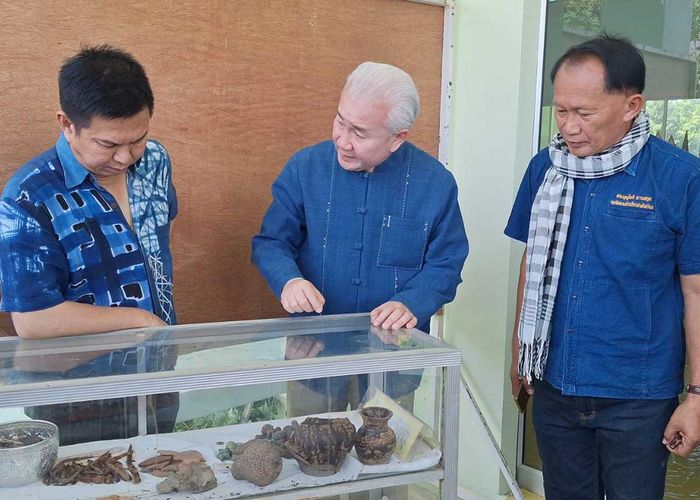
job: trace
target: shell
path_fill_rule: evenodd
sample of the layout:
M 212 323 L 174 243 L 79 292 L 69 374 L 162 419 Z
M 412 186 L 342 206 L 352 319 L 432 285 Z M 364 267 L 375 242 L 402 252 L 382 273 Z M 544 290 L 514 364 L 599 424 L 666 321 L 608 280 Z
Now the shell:
M 353 447 L 356 431 L 354 426 L 348 418 L 340 418 L 328 419 L 313 417 L 308 417 L 299 425 L 295 426 L 291 436 L 284 446 L 290 451 L 304 473 L 315 476 L 327 476 L 336 473 L 340 468 L 347 455 Z
M 231 472 L 234 478 L 238 480 L 246 480 L 258 486 L 265 486 L 270 484 L 276 480 L 282 469 L 282 459 L 279 451 L 275 445 L 265 440 L 253 439 L 236 448 L 234 455 L 234 461 L 231 467 Z

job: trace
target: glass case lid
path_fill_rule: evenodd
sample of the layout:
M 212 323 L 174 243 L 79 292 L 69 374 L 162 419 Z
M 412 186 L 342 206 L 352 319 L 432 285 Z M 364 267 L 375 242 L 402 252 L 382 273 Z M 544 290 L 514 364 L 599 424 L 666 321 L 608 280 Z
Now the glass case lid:
M 162 328 L 150 328 L 41 340 L 25 340 L 14 337 L 0 338 L 0 406 L 27 404 L 38 398 L 47 398 L 40 403 L 93 399 L 109 393 L 113 397 L 147 394 L 167 391 L 254 384 L 258 383 L 437 366 L 454 366 L 460 363 L 460 353 L 443 342 L 416 329 L 382 330 L 371 326 L 368 314 L 348 314 L 247 321 L 181 325 Z M 65 394 L 57 394 L 59 387 Z

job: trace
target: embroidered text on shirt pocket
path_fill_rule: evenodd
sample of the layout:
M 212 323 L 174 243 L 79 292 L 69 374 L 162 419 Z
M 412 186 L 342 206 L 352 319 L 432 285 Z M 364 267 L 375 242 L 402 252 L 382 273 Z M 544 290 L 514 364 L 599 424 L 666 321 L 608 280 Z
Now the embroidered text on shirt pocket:
M 422 268 L 424 254 L 427 242 L 428 232 L 428 222 L 416 219 L 403 218 L 389 215 L 384 215 L 382 224 L 377 261 L 377 267 L 395 267 L 410 270 L 418 270 Z
M 657 212 L 654 210 L 628 208 L 610 206 L 606 210 L 606 215 L 626 219 L 647 220 L 652 221 L 657 219 Z

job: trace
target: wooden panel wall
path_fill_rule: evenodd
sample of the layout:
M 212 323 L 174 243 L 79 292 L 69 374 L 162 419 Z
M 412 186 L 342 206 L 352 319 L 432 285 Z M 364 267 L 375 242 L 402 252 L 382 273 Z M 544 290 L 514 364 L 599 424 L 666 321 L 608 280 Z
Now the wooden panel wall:
M 54 144 L 59 130 L 54 115 L 58 109 L 57 72 L 63 60 L 76 52 L 80 45 L 110 43 L 133 53 L 146 68 L 157 100 L 150 135 L 163 143 L 173 158 L 174 178 L 180 201 L 180 214 L 175 223 L 173 246 L 175 261 L 175 297 L 180 323 L 275 317 L 284 313 L 250 261 L 250 241 L 270 200 L 270 185 L 290 155 L 302 147 L 329 138 L 338 98 L 346 76 L 360 61 L 371 60 L 395 64 L 407 70 L 417 82 L 422 101 L 422 114 L 415 125 L 412 141 L 436 155 L 438 140 L 443 8 L 400 0 L 219 0 L 81 1 L 34 0 L 26 2 L 0 0 L 0 106 L 5 121 L 0 139 L 0 181 L 2 185 L 22 163 Z M 1 315 L 0 331 L 10 332 L 8 315 Z

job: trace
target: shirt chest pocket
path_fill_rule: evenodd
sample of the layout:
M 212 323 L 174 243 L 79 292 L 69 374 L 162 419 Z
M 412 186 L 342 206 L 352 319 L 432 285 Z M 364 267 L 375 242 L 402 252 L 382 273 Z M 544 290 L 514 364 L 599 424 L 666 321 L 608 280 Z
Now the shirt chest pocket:
M 592 240 L 593 256 L 600 263 L 590 268 L 592 282 L 601 283 L 613 282 L 630 290 L 647 287 L 649 279 L 655 267 L 665 260 L 661 256 L 663 249 L 656 245 L 662 228 L 655 210 L 640 210 L 623 207 L 609 206 L 591 229 L 594 234 Z
M 607 216 L 609 216 L 621 219 L 654 221 L 657 217 L 657 214 L 655 210 L 642 209 L 626 208 L 614 206 L 610 205 L 605 212 Z
M 377 267 L 393 267 L 410 270 L 421 270 L 423 263 L 423 259 L 427 242 L 429 225 L 427 221 L 416 219 L 403 218 L 389 215 L 384 215 L 382 224 L 377 259 Z

